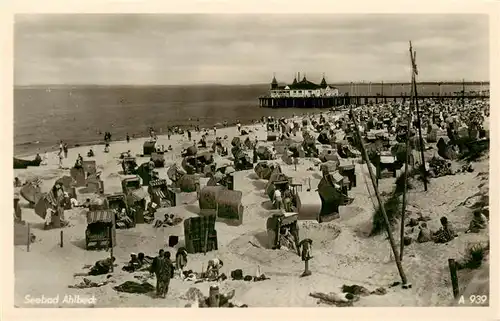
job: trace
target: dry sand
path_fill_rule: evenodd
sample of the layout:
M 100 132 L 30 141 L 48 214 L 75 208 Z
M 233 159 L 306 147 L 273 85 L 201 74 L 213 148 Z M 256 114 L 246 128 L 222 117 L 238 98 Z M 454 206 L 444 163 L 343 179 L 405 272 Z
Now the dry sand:
M 410 192 L 408 210 L 431 216 L 430 227 L 437 229 L 440 217 L 446 214 L 460 233 L 459 237 L 447 244 L 413 243 L 405 249 L 403 266 L 412 288 L 387 287 L 400 279 L 395 263 L 391 258 L 390 246 L 384 235 L 368 238 L 364 236 L 369 229 L 376 201 L 366 165 L 357 165 L 358 185 L 349 192 L 355 200 L 351 205 L 341 208 L 341 218 L 328 223 L 300 221 L 301 238 L 310 237 L 314 242 L 312 250 L 314 257 L 310 263 L 312 275 L 306 278 L 299 278 L 305 266 L 297 255 L 289 251 L 258 248 L 248 242 L 263 246 L 265 242 L 265 227 L 271 203 L 263 191 L 266 182 L 258 179 L 252 170 L 238 172 L 235 176 L 235 189 L 243 192 L 244 217 L 242 226 L 235 227 L 216 222 L 219 248 L 217 252 L 189 255 L 187 268 L 200 272 L 208 260 L 216 256 L 225 262 L 222 272 L 229 276 L 231 271 L 240 268 L 246 274 L 255 275 L 257 267 L 271 279 L 261 282 L 225 281 L 220 284 L 222 292 L 236 289 L 235 299 L 252 307 L 316 307 L 318 300 L 309 296 L 309 292 L 339 292 L 342 285 L 359 284 L 371 290 L 385 286 L 388 294 L 363 297 L 354 306 L 447 306 L 453 300 L 447 258 L 461 259 L 469 242 L 488 241 L 488 231 L 477 234 L 463 234 L 472 216 L 471 210 L 459 204 L 478 191 L 480 182 L 479 172 L 488 172 L 488 158 L 474 164 L 475 172 L 433 179 L 426 193 L 420 185 Z M 120 268 L 127 263 L 131 252 L 142 252 L 154 256 L 164 246 L 169 235 L 179 235 L 183 241 L 183 224 L 172 227 L 155 229 L 152 225 L 144 224 L 129 230 L 117 230 L 117 245 L 114 250 L 118 265 L 112 278 L 116 283 L 98 288 L 82 289 L 69 289 L 68 285 L 79 283 L 82 277 L 73 277 L 74 272 L 84 272 L 83 266 L 110 255 L 104 251 L 88 251 L 84 249 L 86 221 L 85 212 L 79 208 L 66 211 L 65 216 L 72 226 L 64 228 L 64 248 L 59 247 L 60 229 L 43 231 L 43 221 L 21 200 L 24 221 L 30 222 L 37 239 L 28 253 L 25 246 L 15 246 L 15 305 L 21 307 L 32 306 L 25 303 L 26 294 L 34 297 L 73 294 L 97 297 L 96 307 L 184 307 L 188 301 L 180 299 L 190 287 L 198 287 L 207 295 L 209 283 L 196 284 L 176 278 L 171 281 L 167 299 L 157 299 L 147 295 L 115 292 L 111 287 L 127 280 L 139 281 Z M 104 180 L 106 193 L 121 192 L 119 154 L 128 150 L 140 155 L 145 139 L 137 139 L 130 142 L 112 142 L 109 154 L 103 152 L 104 146 L 93 146 L 96 162 Z M 36 176 L 43 180 L 43 191 L 47 192 L 57 178 L 69 174 L 69 170 L 59 170 L 56 153 L 50 153 L 48 165 L 14 172 L 22 180 Z M 285 173 L 304 185 L 305 190 L 309 177 L 314 188 L 320 180 L 320 173 L 311 160 L 301 159 L 296 172 L 293 167 L 282 164 Z M 171 163 L 181 163 L 180 151 L 191 144 L 185 136 L 173 135 L 170 141 L 164 136 L 159 137 L 159 145 L 172 145 L 174 151 L 166 153 L 166 167 L 159 170 L 161 177 L 166 178 L 166 170 Z M 156 214 L 161 218 L 166 211 L 185 218 L 197 215 L 198 203 L 163 209 Z M 261 144 L 267 144 L 265 128 L 261 125 L 243 127 L 251 130 L 250 139 L 258 137 Z M 64 165 L 71 168 L 78 152 L 86 159 L 88 146 L 71 149 Z M 228 135 L 227 146 L 237 133 L 236 127 L 217 129 L 217 136 Z M 380 191 L 391 191 L 394 178 L 380 180 Z M 106 276 L 96 276 L 88 278 L 97 281 L 104 280 Z M 193 139 L 199 140 L 201 134 L 193 133 Z M 83 201 L 87 195 L 79 195 L 79 201 Z M 399 241 L 399 232 L 395 232 L 395 238 Z M 139 158 L 139 164 L 148 160 Z M 210 139 L 215 138 L 210 130 Z M 306 171 L 311 166 L 315 171 Z M 175 249 L 169 248 L 174 256 Z

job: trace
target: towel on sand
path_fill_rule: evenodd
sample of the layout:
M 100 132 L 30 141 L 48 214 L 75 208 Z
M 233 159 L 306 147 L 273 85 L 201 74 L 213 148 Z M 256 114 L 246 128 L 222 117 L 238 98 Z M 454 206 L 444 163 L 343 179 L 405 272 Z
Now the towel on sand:
M 155 287 L 147 282 L 139 283 L 132 281 L 127 281 L 117 286 L 115 286 L 114 289 L 119 292 L 134 293 L 142 293 L 140 294 L 148 293 L 154 291 L 155 291 Z

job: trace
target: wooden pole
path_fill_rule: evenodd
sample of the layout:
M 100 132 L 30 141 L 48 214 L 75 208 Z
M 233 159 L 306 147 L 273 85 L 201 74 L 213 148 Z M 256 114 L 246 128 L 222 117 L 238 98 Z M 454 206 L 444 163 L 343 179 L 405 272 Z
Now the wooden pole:
M 448 264 L 450 272 L 452 284 L 454 299 L 458 298 L 459 294 L 459 289 L 457 273 L 457 267 L 456 263 L 454 259 L 448 259 Z
M 404 241 L 405 214 L 406 206 L 407 181 L 408 177 L 408 168 L 410 148 L 410 143 L 409 145 L 410 137 L 411 120 L 412 110 L 412 102 L 410 99 L 410 103 L 408 111 L 407 130 L 407 135 L 405 144 L 406 152 L 405 158 L 404 181 L 404 185 L 402 201 L 402 205 L 400 233 L 400 260 L 403 261 Z M 412 85 L 411 91 L 411 95 L 415 94 L 414 93 Z
M 63 245 L 63 230 L 61 230 L 60 233 L 60 246 L 62 249 Z
M 416 76 L 418 72 L 416 68 L 415 58 L 415 54 L 412 49 L 411 40 L 410 43 L 410 52 L 412 63 L 412 77 L 414 97 L 414 102 L 416 110 L 418 127 L 419 139 L 420 149 L 422 161 L 422 171 L 424 187 L 424 190 L 427 191 L 427 178 L 426 180 L 427 175 L 425 161 L 424 150 L 424 146 L 421 128 L 421 121 L 418 101 L 418 97 L 416 80 Z
M 375 177 L 373 173 L 367 153 L 363 143 L 362 138 L 359 132 L 359 128 L 354 113 L 351 107 L 350 115 L 352 120 L 354 124 L 355 131 L 358 137 L 360 144 L 362 155 L 364 159 L 367 164 L 368 169 L 372 183 L 384 220 L 390 243 L 395 259 L 396 263 L 400 276 L 402 280 L 403 286 L 407 286 L 407 279 L 403 269 L 395 243 L 394 239 L 392 235 L 390 224 L 377 186 Z
M 112 225 L 110 229 L 110 237 L 109 241 L 110 247 L 110 258 L 112 261 L 111 267 L 109 271 L 114 272 L 114 263 L 112 259 L 114 255 L 113 256 L 114 250 L 113 251 L 114 245 L 114 241 L 113 237 L 115 234 L 116 223 L 115 220 L 115 214 L 116 213 L 112 212 Z
M 31 234 L 30 229 L 30 225 L 31 224 L 27 223 L 27 252 L 30 252 Z
M 206 255 L 208 246 L 208 233 L 209 235 L 208 228 L 205 233 L 204 242 L 204 255 Z
M 217 285 L 211 285 L 209 289 L 209 306 L 212 308 L 218 308 L 219 306 L 220 301 L 219 288 Z

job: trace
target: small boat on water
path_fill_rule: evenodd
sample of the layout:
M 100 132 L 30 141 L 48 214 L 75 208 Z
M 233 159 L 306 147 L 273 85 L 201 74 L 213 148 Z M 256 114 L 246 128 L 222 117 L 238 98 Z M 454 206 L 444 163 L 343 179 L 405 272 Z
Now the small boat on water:
M 32 160 L 25 160 L 14 157 L 13 161 L 14 165 L 14 169 L 25 169 L 29 166 L 39 166 L 42 161 L 40 158 Z

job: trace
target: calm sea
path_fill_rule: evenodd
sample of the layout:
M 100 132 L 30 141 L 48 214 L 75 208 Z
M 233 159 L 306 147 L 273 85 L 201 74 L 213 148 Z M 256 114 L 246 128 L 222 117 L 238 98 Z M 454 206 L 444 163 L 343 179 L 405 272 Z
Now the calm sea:
M 233 124 L 237 119 L 244 124 L 265 116 L 290 116 L 316 111 L 300 109 L 270 109 L 258 107 L 258 97 L 266 93 L 269 85 L 231 86 L 209 85 L 199 86 L 149 86 L 136 87 L 126 86 L 57 86 L 15 87 L 14 92 L 14 154 L 20 156 L 53 150 L 57 145 L 59 140 L 63 140 L 71 146 L 97 143 L 103 140 L 103 132 L 108 131 L 112 133 L 114 140 L 124 140 L 127 133 L 132 136 L 147 136 L 149 127 L 155 128 L 158 133 L 164 132 L 168 126 L 186 126 L 198 124 L 202 127 L 210 127 L 225 120 Z M 387 84 L 384 88 L 385 94 L 409 92 L 408 86 L 393 86 L 392 90 Z M 437 86 L 420 86 L 419 90 L 421 94 L 440 91 Z M 441 89 L 443 93 L 462 90 L 461 86 L 443 85 Z M 368 94 L 370 89 L 368 83 L 357 87 L 358 94 Z M 381 86 L 371 85 L 371 94 L 381 92 Z M 340 93 L 350 91 L 348 86 L 338 86 Z M 467 86 L 466 91 L 479 90 L 479 86 Z

